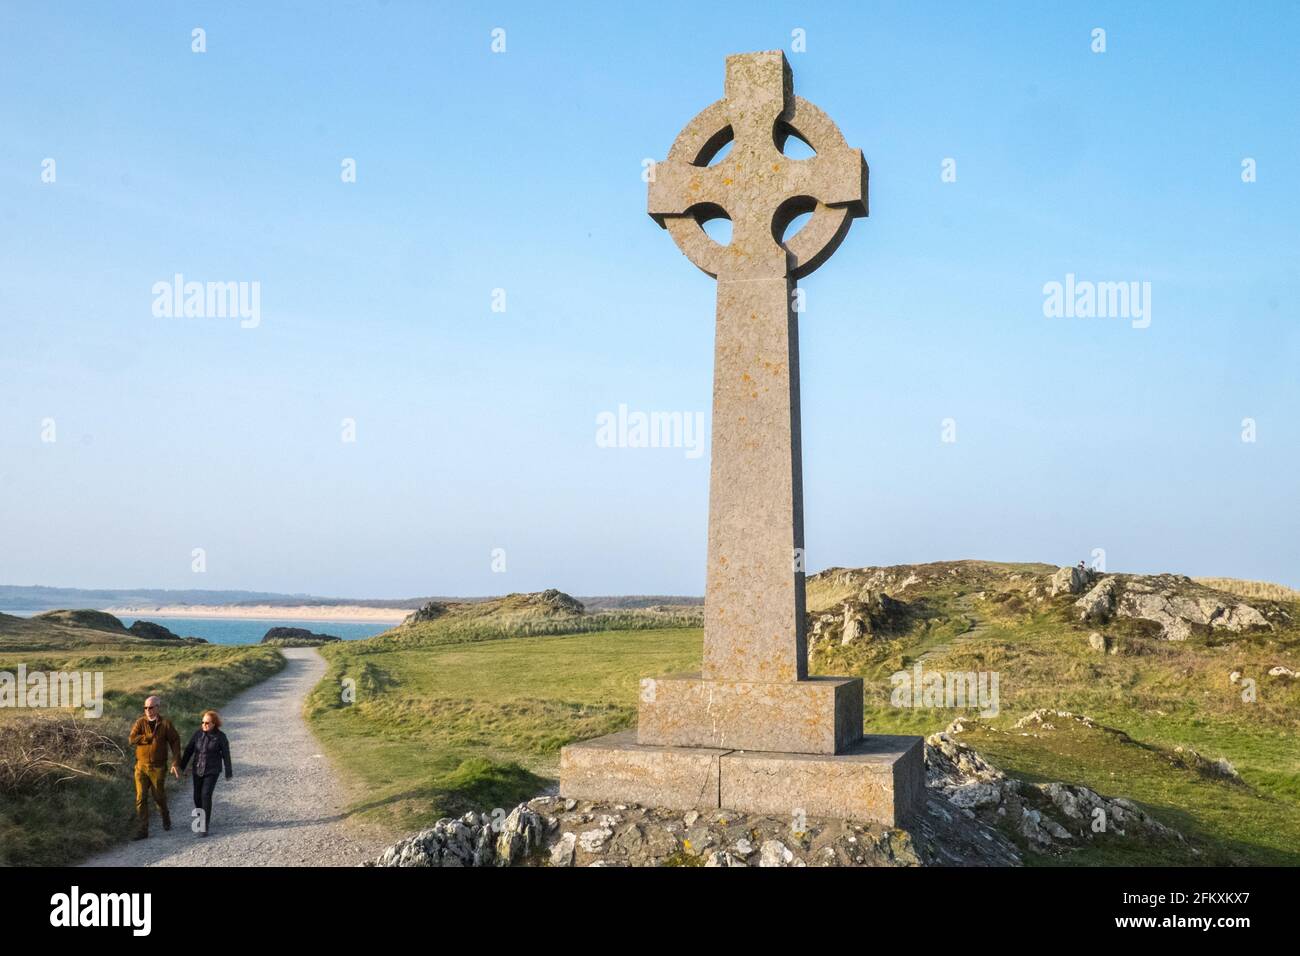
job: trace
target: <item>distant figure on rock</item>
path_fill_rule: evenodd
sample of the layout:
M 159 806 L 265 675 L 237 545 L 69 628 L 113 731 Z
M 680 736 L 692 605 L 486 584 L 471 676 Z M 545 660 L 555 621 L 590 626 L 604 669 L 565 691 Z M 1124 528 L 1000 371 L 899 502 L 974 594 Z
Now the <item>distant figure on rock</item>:
M 180 755 L 179 735 L 170 721 L 161 715 L 162 698 L 151 694 L 144 703 L 144 714 L 132 725 L 128 742 L 136 748 L 136 763 L 135 770 L 137 831 L 133 839 L 140 840 L 148 837 L 150 811 L 148 802 L 151 795 L 158 806 L 164 829 L 171 830 L 171 820 L 165 790 L 165 783 L 169 750 L 171 755 L 170 770 L 179 780 L 177 761 Z
M 199 836 L 206 838 L 209 834 L 212 814 L 212 798 L 219 775 L 224 767 L 226 779 L 230 780 L 233 774 L 228 739 L 220 729 L 221 721 L 219 713 L 214 710 L 206 710 L 202 716 L 200 729 L 195 732 L 188 744 L 181 759 L 181 769 L 185 770 L 191 758 L 194 757 L 193 784 L 194 807 L 201 811 Z

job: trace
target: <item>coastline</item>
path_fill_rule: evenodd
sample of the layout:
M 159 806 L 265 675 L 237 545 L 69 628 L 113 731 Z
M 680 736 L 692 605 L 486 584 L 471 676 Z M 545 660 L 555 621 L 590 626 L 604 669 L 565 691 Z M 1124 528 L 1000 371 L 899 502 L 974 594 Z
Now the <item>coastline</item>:
M 135 606 L 105 608 L 105 612 L 118 617 L 151 619 L 151 617 L 281 621 L 287 620 L 302 621 L 367 623 L 400 623 L 413 611 L 399 608 L 376 608 L 345 605 L 334 606 L 324 605 L 279 606 L 267 605 L 161 605 L 153 606 L 137 605 Z

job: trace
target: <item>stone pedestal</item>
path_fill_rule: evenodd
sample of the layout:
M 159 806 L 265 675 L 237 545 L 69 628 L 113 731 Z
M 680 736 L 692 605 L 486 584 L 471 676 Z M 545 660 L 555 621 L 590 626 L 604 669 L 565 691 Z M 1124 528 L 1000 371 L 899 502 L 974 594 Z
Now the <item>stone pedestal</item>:
M 844 751 L 861 739 L 863 723 L 863 691 L 861 679 L 824 677 L 785 682 L 706 680 L 690 674 L 644 679 L 641 683 L 637 742 L 644 745 L 703 747 L 828 755 Z
M 708 680 L 697 674 L 679 674 L 641 681 L 638 728 L 566 746 L 561 750 L 560 793 L 567 798 L 688 810 L 728 809 L 740 812 L 785 816 L 829 817 L 896 826 L 906 821 L 924 797 L 924 744 L 920 736 L 863 735 L 863 682 L 857 678 L 819 677 L 783 682 Z
M 720 759 L 727 751 L 709 748 L 663 747 L 637 744 L 635 731 L 624 731 L 566 746 L 561 751 L 561 795 L 568 798 L 685 810 L 719 807 Z
M 824 755 L 732 751 L 720 759 L 720 806 L 773 815 L 790 815 L 801 809 L 807 816 L 862 820 L 896 827 L 907 820 L 924 795 L 924 742 L 920 736 L 867 735 L 840 754 Z
M 682 810 L 708 810 L 724 808 L 740 812 L 793 817 L 800 814 L 898 826 L 907 821 L 924 797 L 924 742 L 920 736 L 866 735 L 839 754 L 806 754 L 680 746 L 668 747 L 639 744 L 632 730 L 565 746 L 561 752 L 561 795 L 570 799 L 628 803 Z

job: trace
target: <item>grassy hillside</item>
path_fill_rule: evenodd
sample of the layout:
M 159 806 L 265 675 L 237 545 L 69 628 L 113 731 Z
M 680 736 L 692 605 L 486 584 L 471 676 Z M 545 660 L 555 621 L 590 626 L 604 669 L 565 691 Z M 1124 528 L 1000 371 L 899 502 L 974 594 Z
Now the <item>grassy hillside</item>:
M 281 669 L 285 659 L 273 648 L 184 644 L 180 642 L 143 640 L 116 629 L 98 613 L 70 612 L 28 620 L 0 614 L 0 671 L 16 673 L 21 663 L 28 671 L 103 672 L 104 712 L 101 718 L 86 718 L 81 712 L 0 708 L 0 865 L 54 865 L 75 862 L 128 837 L 134 822 L 133 754 L 127 742 L 130 722 L 140 715 L 143 698 L 153 692 L 164 696 L 166 713 L 184 737 L 196 727 L 203 708 L 219 707 L 235 695 Z M 187 817 L 186 802 L 173 780 L 172 800 L 182 823 Z
M 1055 780 L 1085 784 L 1105 794 L 1130 797 L 1199 843 L 1206 862 L 1300 864 L 1300 681 L 1268 673 L 1280 664 L 1300 671 L 1300 602 L 1276 604 L 1281 623 L 1270 630 L 1236 634 L 1216 631 L 1179 642 L 1155 638 L 1146 622 L 1117 619 L 1105 625 L 1081 623 L 1074 607 L 1078 594 L 1048 594 L 1048 567 L 956 561 L 896 570 L 894 590 L 908 609 L 894 629 L 848 646 L 817 646 L 810 665 L 817 673 L 850 673 L 865 677 L 867 728 L 925 734 L 972 710 L 903 709 L 890 706 L 890 675 L 921 661 L 924 670 L 998 672 L 1001 714 L 973 725 L 962 738 L 1010 773 L 1034 781 Z M 1080 713 L 1129 735 L 1129 744 L 1107 733 L 1063 729 L 1031 735 L 1011 729 L 1016 720 L 1039 707 Z M 1228 783 L 1186 766 L 1176 747 L 1192 748 L 1210 760 L 1226 757 L 1241 774 L 1241 784 Z M 826 610 L 850 588 L 831 571 L 809 586 L 809 609 Z M 1083 850 L 1068 859 L 1075 864 L 1117 862 L 1112 851 Z M 1244 702 L 1242 685 L 1229 680 L 1234 670 L 1257 683 L 1257 699 Z M 1090 633 L 1103 633 L 1117 653 L 1097 652 L 1087 642 Z M 873 578 L 876 568 L 854 573 L 860 583 Z M 1136 847 L 1134 863 L 1148 862 Z M 909 576 L 919 580 L 898 589 Z
M 811 671 L 864 677 L 867 731 L 930 734 L 975 709 L 891 707 L 891 675 L 919 662 L 926 671 L 995 671 L 999 675 L 1000 713 L 968 724 L 964 738 L 1008 772 L 1027 780 L 1085 784 L 1108 796 L 1127 796 L 1189 837 L 1198 854 L 1171 858 L 1162 851 L 1115 841 L 1040 863 L 1153 865 L 1179 862 L 1300 864 L 1300 681 L 1267 673 L 1278 665 L 1300 670 L 1300 602 L 1252 603 L 1270 613 L 1273 627 L 1233 633 L 1205 628 L 1187 641 L 1160 640 L 1147 621 L 1118 619 L 1102 627 L 1078 621 L 1077 594 L 1049 595 L 1050 565 L 955 562 L 912 567 L 825 572 L 808 579 L 809 619 L 835 615 L 874 586 L 902 603 L 895 615 L 847 646 L 834 639 L 813 644 Z M 455 614 L 323 650 L 331 670 L 311 701 L 310 718 L 330 751 L 372 794 L 358 809 L 410 830 L 467 808 L 506 807 L 555 781 L 560 745 L 633 725 L 640 677 L 699 668 L 702 635 L 698 627 L 650 627 L 647 618 L 629 618 L 622 629 L 597 630 L 592 617 L 502 621 L 488 612 L 464 619 Z M 1085 714 L 1120 734 L 1068 724 L 1050 730 L 1013 728 L 1016 720 L 1043 706 Z M 1213 761 L 1225 757 L 1241 774 L 1238 782 L 1207 773 L 1186 747 Z M 1257 684 L 1257 699 L 1247 703 L 1229 676 L 1234 670 Z M 356 702 L 343 704 L 338 691 L 345 676 L 357 681 Z M 1116 653 L 1093 650 L 1087 637 L 1100 631 Z
M 27 651 L 38 651 L 51 648 L 62 649 L 86 648 L 102 645 L 151 644 L 126 630 L 118 619 L 98 611 L 84 610 L 71 611 L 60 610 L 47 612 L 32 618 L 18 617 L 0 613 L 0 651 L 12 654 Z

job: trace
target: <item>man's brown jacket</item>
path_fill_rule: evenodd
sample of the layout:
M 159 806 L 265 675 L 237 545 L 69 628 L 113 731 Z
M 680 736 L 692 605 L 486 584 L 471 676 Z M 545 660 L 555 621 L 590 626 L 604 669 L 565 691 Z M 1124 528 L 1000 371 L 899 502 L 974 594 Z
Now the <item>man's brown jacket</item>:
M 157 718 L 155 727 L 151 729 L 147 718 L 142 716 L 132 726 L 129 737 L 129 743 L 135 746 L 137 767 L 147 768 L 167 767 L 169 763 L 167 757 L 169 746 L 172 753 L 171 763 L 175 763 L 179 758 L 181 751 L 179 735 L 170 721 L 162 717 Z

